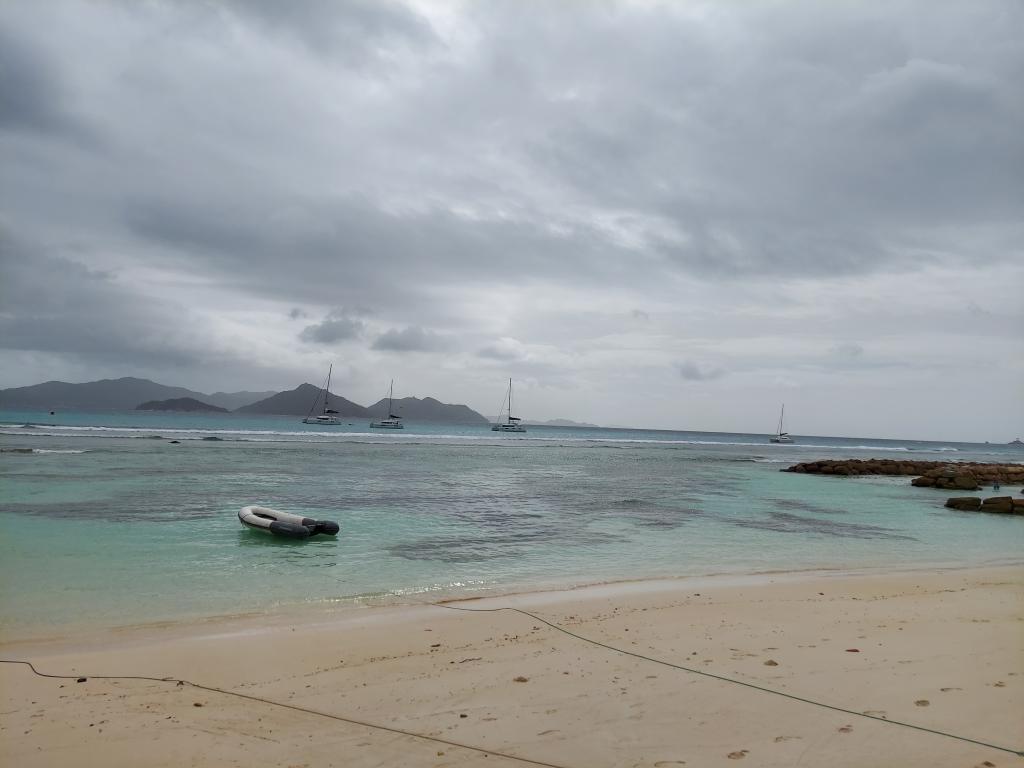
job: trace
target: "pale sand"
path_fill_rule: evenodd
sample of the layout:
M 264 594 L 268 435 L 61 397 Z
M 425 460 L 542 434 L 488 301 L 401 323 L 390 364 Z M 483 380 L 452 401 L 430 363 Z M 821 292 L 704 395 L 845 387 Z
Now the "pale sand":
M 467 613 L 420 605 L 412 608 L 366 608 L 112 632 L 92 640 L 3 644 L 0 657 L 31 659 L 42 672 L 171 676 L 563 766 L 1020 766 L 1024 759 L 1005 752 L 803 703 L 620 654 L 574 639 L 516 612 Z M 1024 568 L 997 568 L 849 575 L 803 574 L 643 583 L 457 603 L 469 609 L 515 604 L 581 635 L 631 651 L 861 712 L 867 712 L 1012 748 L 1024 750 Z M 523 766 L 509 759 L 169 683 L 41 679 L 22 666 L 0 665 L 0 766 Z

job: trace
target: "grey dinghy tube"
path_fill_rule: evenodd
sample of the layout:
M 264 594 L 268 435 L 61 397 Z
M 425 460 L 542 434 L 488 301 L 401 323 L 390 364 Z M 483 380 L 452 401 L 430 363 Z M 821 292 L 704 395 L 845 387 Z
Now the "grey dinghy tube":
M 279 536 L 291 538 L 304 539 L 317 534 L 336 535 L 340 529 L 338 524 L 332 521 L 320 521 L 291 514 L 260 506 L 244 506 L 238 514 L 239 519 L 243 526 L 263 531 Z

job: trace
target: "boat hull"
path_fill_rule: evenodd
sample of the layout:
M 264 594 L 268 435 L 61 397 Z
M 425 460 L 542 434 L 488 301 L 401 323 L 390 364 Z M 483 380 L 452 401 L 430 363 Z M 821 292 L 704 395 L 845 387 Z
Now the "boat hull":
M 514 433 L 524 433 L 528 430 L 523 426 L 512 424 L 513 425 L 505 424 L 497 424 L 491 426 L 491 431 Z
M 314 418 L 306 418 L 302 420 L 302 423 L 308 424 L 329 425 L 341 425 L 341 420 L 335 417 L 316 417 Z
M 242 507 L 238 514 L 239 521 L 244 527 L 285 538 L 304 539 L 320 534 L 335 536 L 341 528 L 334 521 L 322 521 L 304 517 L 256 505 Z
M 400 423 L 378 422 L 372 422 L 370 425 L 371 428 L 380 429 L 404 429 L 404 424 Z

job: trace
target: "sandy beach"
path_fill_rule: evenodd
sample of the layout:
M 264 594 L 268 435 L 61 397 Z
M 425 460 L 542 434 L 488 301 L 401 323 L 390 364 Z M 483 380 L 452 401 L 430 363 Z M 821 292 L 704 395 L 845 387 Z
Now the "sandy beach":
M 41 672 L 84 676 L 133 675 L 182 679 L 364 723 L 359 724 L 166 681 L 38 678 L 26 666 L 0 665 L 0 763 L 12 766 L 164 766 L 203 765 L 347 766 L 489 766 L 537 764 L 564 766 L 987 766 L 1024 765 L 1024 759 L 1006 751 L 810 704 L 596 646 L 517 611 L 468 612 L 425 605 L 344 609 L 134 628 L 68 638 L 3 643 L 0 657 L 32 661 Z M 1024 568 L 1005 566 L 956 570 L 845 574 L 804 573 L 632 583 L 450 603 L 464 609 L 519 608 L 575 634 L 635 654 L 880 718 L 896 720 L 1015 750 L 1024 749 Z M 380 729 L 372 724 L 431 737 L 438 741 Z

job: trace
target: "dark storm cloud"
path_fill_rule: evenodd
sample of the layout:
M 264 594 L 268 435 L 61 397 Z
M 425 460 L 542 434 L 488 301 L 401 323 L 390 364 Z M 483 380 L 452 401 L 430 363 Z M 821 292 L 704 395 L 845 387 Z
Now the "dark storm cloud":
M 380 335 L 373 344 L 373 349 L 386 351 L 407 352 L 436 352 L 448 350 L 452 347 L 452 341 L 432 331 L 416 326 L 412 326 L 401 329 L 391 329 Z
M 890 14 L 878 14 L 861 6 L 812 3 L 724 6 L 711 26 L 685 18 L 668 7 L 585 16 L 572 32 L 601 50 L 619 40 L 615 57 L 592 56 L 564 43 L 563 28 L 532 16 L 494 31 L 499 52 L 504 38 L 523 40 L 535 32 L 541 53 L 526 63 L 534 90 L 543 90 L 548 73 L 573 97 L 542 113 L 549 128 L 527 148 L 534 165 L 595 205 L 643 210 L 673 225 L 669 237 L 653 236 L 653 245 L 688 271 L 721 276 L 762 274 L 813 275 L 851 274 L 919 260 L 930 250 L 970 259 L 1000 258 L 994 253 L 963 252 L 947 230 L 929 237 L 922 228 L 981 219 L 1003 228 L 1020 219 L 1024 146 L 1015 137 L 1022 130 L 1021 90 L 1012 84 L 1024 73 L 1019 49 L 1000 54 L 957 37 L 957 23 L 980 23 L 1000 38 L 996 24 L 1024 22 L 1021 5 L 981 3 L 986 10 L 936 15 L 918 4 L 898 4 Z M 540 111 L 541 99 L 527 89 L 522 96 Z M 587 76 L 573 68 L 586 58 L 591 67 Z M 923 16 L 927 35 L 910 33 Z
M 322 344 L 330 344 L 356 338 L 362 334 L 365 324 L 357 318 L 350 316 L 348 312 L 342 309 L 335 309 L 324 320 L 319 323 L 307 326 L 300 332 L 299 337 L 303 341 Z
M 48 60 L 44 54 L 36 50 L 14 30 L 6 28 L 0 17 L 0 131 L 12 131 L 48 134 L 61 133 L 73 138 L 85 138 L 88 133 L 66 110 L 64 103 L 66 96 L 57 67 Z
M 327 303 L 340 298 L 353 306 L 369 294 L 393 309 L 410 306 L 426 312 L 428 308 L 420 295 L 440 283 L 487 286 L 494 283 L 515 290 L 521 274 L 556 280 L 573 280 L 580 285 L 597 285 L 617 277 L 627 280 L 629 273 L 617 249 L 591 228 L 570 240 L 525 222 L 499 220 L 466 220 L 444 207 L 397 213 L 383 210 L 360 196 L 316 200 L 275 198 L 267 194 L 240 190 L 232 201 L 216 199 L 202 205 L 195 202 L 134 200 L 126 208 L 125 221 L 133 235 L 172 250 L 180 259 L 202 261 L 202 267 L 254 292 Z M 282 209 L 292 211 L 292 217 L 279 216 Z
M 194 365 L 210 359 L 209 351 L 200 334 L 192 329 L 186 311 L 170 302 L 157 301 L 137 295 L 131 289 L 119 284 L 111 274 L 90 269 L 79 262 L 45 252 L 0 230 L 0 349 L 42 351 L 109 363 L 132 361 L 163 367 Z
M 1020 229 L 1023 97 L 1024 59 L 1017 48 L 980 43 L 1001 36 L 1024 15 L 1014 3 L 982 3 L 988 14 L 953 5 L 936 14 L 928 4 L 900 3 L 890 10 L 797 2 L 769 6 L 705 6 L 609 4 L 594 12 L 572 5 L 473 4 L 460 22 L 479 42 L 411 59 L 364 60 L 357 76 L 318 52 L 437 42 L 427 20 L 402 4 L 362 2 L 266 3 L 187 6 L 212 11 L 204 33 L 233 46 L 213 69 L 184 26 L 173 57 L 156 43 L 133 58 L 129 83 L 145 89 L 108 92 L 101 114 L 107 138 L 129 163 L 153 137 L 137 119 L 150 113 L 179 128 L 160 134 L 160 152 L 144 177 L 108 175 L 109 163 L 60 169 L 59 191 L 91 188 L 90 174 L 103 174 L 115 200 L 106 215 L 157 252 L 162 264 L 206 272 L 250 291 L 303 303 L 333 304 L 373 294 L 414 323 L 420 312 L 438 312 L 434 287 L 481 286 L 504 278 L 639 287 L 672 272 L 727 280 L 765 275 L 827 277 L 951 258 L 975 262 L 1002 259 Z M 6 89 L 27 99 L 54 91 L 33 72 L 71 73 L 69 60 L 32 61 L 9 68 Z M 187 13 L 180 7 L 114 6 L 128 38 Z M 313 60 L 275 59 L 282 34 L 300 38 L 315 51 Z M 69 4 L 59 8 L 88 27 L 102 24 L 111 7 Z M 23 120 L 42 120 L 56 109 L 51 97 L 22 106 Z M 7 27 L 29 40 L 39 33 L 24 25 L 31 13 L 12 14 Z M 257 39 L 231 37 L 230 18 L 237 18 Z M 981 226 L 990 233 L 981 249 L 963 237 Z M 102 74 L 105 51 L 94 48 L 89 58 Z M 963 25 L 974 25 L 976 42 L 957 36 Z M 259 167 L 283 151 L 286 164 Z M 253 56 L 248 44 L 267 53 L 267 65 Z
M 680 376 L 684 379 L 690 381 L 708 381 L 720 378 L 725 375 L 725 371 L 720 368 L 711 368 L 703 367 L 692 361 L 687 360 L 676 363 L 676 368 Z
M 286 3 L 275 0 L 230 0 L 222 5 L 239 17 L 255 22 L 269 35 L 291 35 L 319 54 L 339 57 L 350 64 L 365 64 L 382 56 L 381 47 L 403 44 L 418 47 L 437 44 L 431 25 L 411 9 L 397 3 L 372 0 L 290 0 Z

